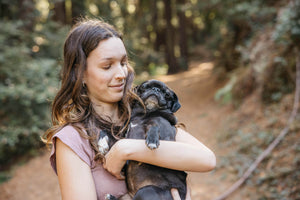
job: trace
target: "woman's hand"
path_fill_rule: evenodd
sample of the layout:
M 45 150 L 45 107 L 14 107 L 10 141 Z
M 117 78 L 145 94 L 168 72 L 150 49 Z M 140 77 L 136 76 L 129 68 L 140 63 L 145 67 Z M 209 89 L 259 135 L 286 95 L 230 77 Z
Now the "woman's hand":
M 174 200 L 181 200 L 178 190 L 175 188 L 171 188 L 171 193 Z M 189 187 L 187 186 L 186 196 L 185 200 L 191 200 L 191 196 Z
M 105 156 L 105 157 L 103 165 L 104 168 L 117 178 L 123 180 L 121 179 L 125 179 L 124 175 L 121 172 L 122 169 L 126 162 L 126 152 L 124 148 L 123 149 L 124 143 L 124 142 L 120 140 L 114 144 L 110 150 Z
M 174 200 L 181 200 L 178 190 L 175 188 L 171 188 L 171 193 Z

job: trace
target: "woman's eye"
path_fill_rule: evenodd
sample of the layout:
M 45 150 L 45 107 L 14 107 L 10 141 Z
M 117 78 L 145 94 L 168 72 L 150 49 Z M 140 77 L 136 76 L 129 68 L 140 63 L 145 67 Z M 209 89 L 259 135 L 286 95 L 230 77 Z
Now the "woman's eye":
M 127 62 L 123 61 L 125 62 L 121 62 L 121 66 L 125 67 L 126 65 L 127 67 Z
M 105 70 L 107 70 L 111 68 L 111 64 L 107 65 L 106 65 L 102 68 Z

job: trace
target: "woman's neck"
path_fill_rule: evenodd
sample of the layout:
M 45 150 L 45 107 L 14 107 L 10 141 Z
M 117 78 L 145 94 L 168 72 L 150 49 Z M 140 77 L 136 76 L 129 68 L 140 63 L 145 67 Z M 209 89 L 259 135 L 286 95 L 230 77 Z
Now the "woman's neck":
M 103 118 L 104 119 L 112 122 L 113 123 L 117 122 L 118 120 L 118 105 L 117 103 L 113 104 L 109 104 L 101 103 L 102 104 L 93 103 L 93 107 L 97 114 Z

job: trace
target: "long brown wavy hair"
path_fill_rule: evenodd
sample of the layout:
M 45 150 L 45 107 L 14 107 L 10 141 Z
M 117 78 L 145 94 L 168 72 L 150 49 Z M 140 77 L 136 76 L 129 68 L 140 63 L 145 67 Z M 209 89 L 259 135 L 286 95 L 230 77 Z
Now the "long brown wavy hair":
M 122 39 L 122 35 L 118 32 L 109 24 L 97 19 L 92 19 L 82 18 L 75 24 L 69 33 L 64 44 L 64 50 L 63 54 L 64 58 L 64 64 L 61 73 L 61 87 L 54 100 L 52 106 L 52 127 L 46 131 L 43 137 L 45 143 L 50 144 L 53 135 L 67 125 L 72 125 L 79 133 L 83 137 L 89 139 L 91 146 L 96 153 L 95 160 L 102 161 L 97 145 L 97 140 L 99 136 L 99 129 L 103 129 L 108 131 L 116 138 L 121 138 L 127 128 L 131 114 L 130 104 L 135 100 L 140 101 L 139 97 L 132 91 L 132 87 L 134 76 L 134 70 L 128 63 L 128 74 L 126 78 L 126 83 L 123 97 L 118 103 L 119 121 L 114 124 L 110 121 L 105 119 L 96 113 L 87 94 L 87 90 L 83 82 L 83 76 L 87 66 L 87 58 L 91 52 L 96 48 L 101 41 L 112 37 L 116 37 Z

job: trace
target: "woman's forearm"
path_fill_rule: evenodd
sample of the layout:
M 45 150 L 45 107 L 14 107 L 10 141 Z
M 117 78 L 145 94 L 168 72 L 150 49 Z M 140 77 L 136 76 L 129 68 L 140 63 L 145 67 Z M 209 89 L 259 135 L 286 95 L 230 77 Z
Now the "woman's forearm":
M 104 168 L 108 170 L 112 174 L 118 178 L 123 179 L 124 177 L 120 174 L 121 170 L 126 162 L 126 160 L 133 160 L 150 164 L 172 169 L 184 171 L 205 172 L 210 171 L 215 168 L 216 163 L 216 159 L 214 153 L 197 139 L 188 133 L 181 129 L 178 129 L 176 137 L 176 141 L 166 141 L 160 140 L 160 145 L 156 150 L 151 150 L 145 145 L 145 140 L 129 139 L 122 139 L 115 143 L 105 157 L 105 161 L 103 164 Z
M 125 154 L 127 160 L 133 160 L 163 167 L 178 170 L 187 171 L 204 172 L 212 170 L 215 166 L 216 161 L 214 153 L 203 145 L 192 145 L 187 143 L 170 141 L 160 141 L 160 145 L 157 149 L 151 150 L 145 145 L 145 140 L 125 139 L 119 142 L 123 143 L 125 149 L 126 147 Z

